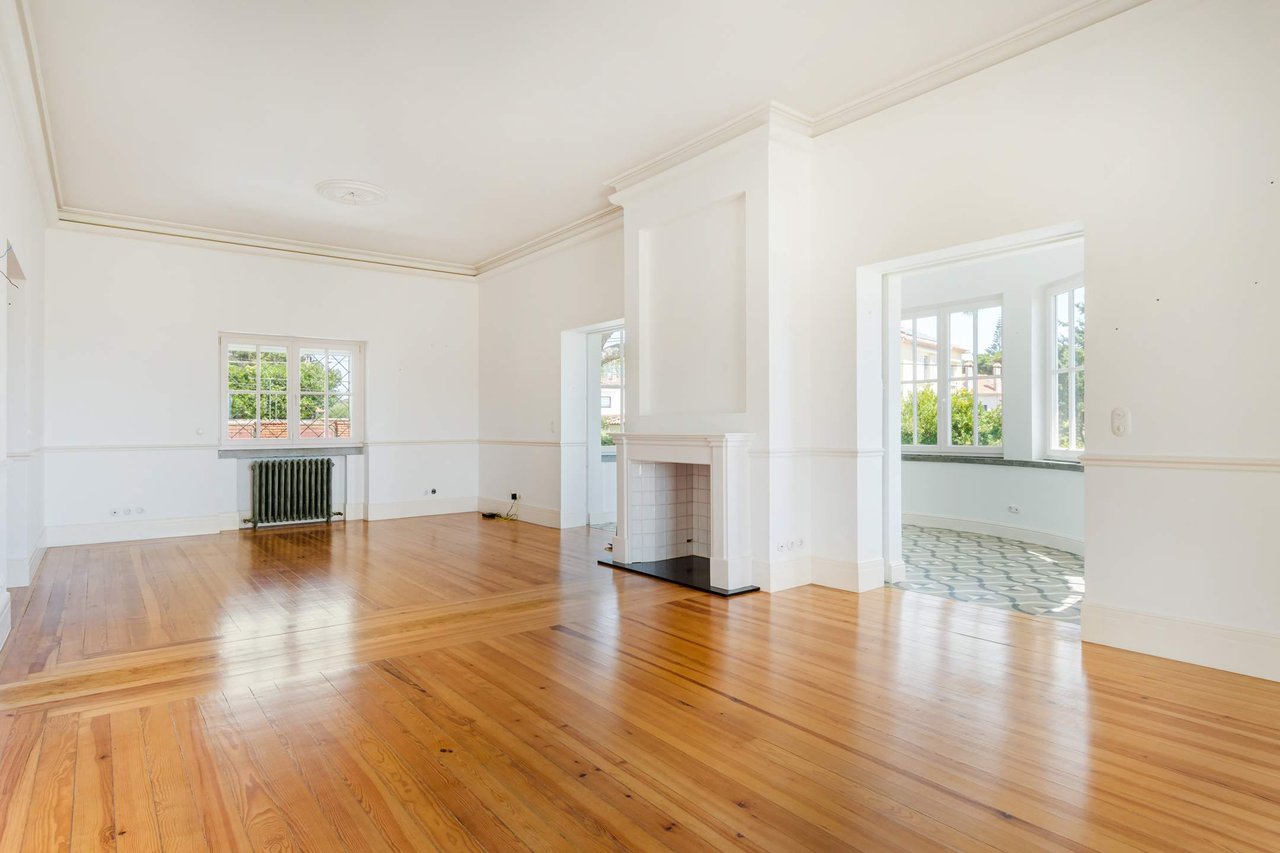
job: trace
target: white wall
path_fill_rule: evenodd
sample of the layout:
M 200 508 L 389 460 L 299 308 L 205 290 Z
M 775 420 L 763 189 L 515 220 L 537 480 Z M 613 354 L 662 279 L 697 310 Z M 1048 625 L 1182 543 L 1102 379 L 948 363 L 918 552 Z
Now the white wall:
M 1077 553 L 1084 553 L 1084 476 L 1077 471 L 936 461 L 906 461 L 902 467 L 903 519 L 905 523 L 987 533 L 1050 546 Z M 1010 513 L 1009 506 L 1017 506 L 1018 514 Z
M 681 415 L 693 413 L 737 413 L 746 412 L 746 341 L 745 195 L 738 195 L 703 206 L 669 221 L 655 223 L 641 232 L 643 276 L 641 301 L 645 379 L 637 415 Z
M 571 370 L 575 385 L 565 389 L 566 332 L 615 321 L 623 316 L 621 231 L 613 227 L 485 276 L 477 284 L 480 308 L 480 447 L 479 476 L 481 505 L 506 511 L 512 491 L 521 495 L 521 518 L 550 526 L 570 526 L 585 523 L 585 415 L 562 425 L 563 403 L 574 402 L 578 411 L 585 409 L 585 335 L 576 335 L 572 345 L 579 364 Z M 568 493 L 562 506 L 562 482 Z
M 364 493 L 351 496 L 351 514 L 378 518 L 475 508 L 477 490 L 477 296 L 472 283 L 237 251 L 223 251 L 189 243 L 135 238 L 61 228 L 48 233 L 48 293 L 45 314 L 46 364 L 46 523 L 51 544 L 209 531 L 236 526 L 236 461 L 216 458 L 221 414 L 218 332 L 317 337 L 365 342 L 367 471 L 356 471 Z M 112 507 L 143 507 L 143 516 L 111 517 Z
M 1280 78 L 1280 4 L 1257 1 L 1155 0 L 1098 25 L 817 139 L 818 181 L 814 361 L 832 387 L 857 387 L 855 272 L 860 266 L 1061 223 L 1083 222 L 1089 297 L 1089 448 L 1085 473 L 1089 590 L 1084 625 L 1086 638 L 1159 654 L 1187 657 L 1178 636 L 1194 636 L 1199 661 L 1280 678 L 1280 610 L 1258 604 L 1280 600 L 1280 571 L 1262 519 L 1280 514 L 1280 469 L 1269 425 L 1280 419 L 1280 399 L 1226 365 L 1270 363 L 1274 344 L 1262 325 L 1280 310 L 1280 205 L 1275 156 L 1280 147 L 1280 117 L 1270 82 Z M 853 395 L 816 396 L 815 443 L 856 446 L 858 414 Z M 846 481 L 826 481 L 815 492 L 815 504 L 868 513 Z M 847 528 L 814 521 L 818 553 L 842 553 L 859 546 Z M 1110 436 L 1107 412 L 1118 405 L 1133 412 L 1133 432 L 1126 439 Z M 1226 417 L 1211 417 L 1198 402 L 1205 387 L 1236 403 Z M 1238 473 L 1220 457 L 1260 460 Z

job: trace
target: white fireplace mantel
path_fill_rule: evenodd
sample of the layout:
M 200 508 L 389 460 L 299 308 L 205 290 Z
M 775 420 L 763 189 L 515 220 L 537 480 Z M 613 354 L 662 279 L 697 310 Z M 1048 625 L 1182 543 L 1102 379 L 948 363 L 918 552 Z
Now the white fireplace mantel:
M 673 463 L 708 466 L 710 470 L 710 573 L 712 586 L 729 591 L 752 585 L 752 566 L 750 544 L 750 502 L 748 450 L 754 437 L 749 433 L 730 433 L 690 435 L 621 433 L 615 436 L 618 453 L 618 521 L 613 543 L 613 559 L 629 564 L 635 560 L 628 548 L 628 534 L 636 519 L 631 482 L 640 472 L 639 466 L 646 462 Z

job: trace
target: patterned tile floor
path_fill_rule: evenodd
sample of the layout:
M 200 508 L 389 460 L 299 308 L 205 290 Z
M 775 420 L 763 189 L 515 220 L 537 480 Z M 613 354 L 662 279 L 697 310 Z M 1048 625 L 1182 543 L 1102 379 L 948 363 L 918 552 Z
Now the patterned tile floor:
M 982 534 L 903 525 L 903 552 L 906 565 L 906 579 L 894 585 L 902 589 L 1012 610 L 1078 624 L 1085 587 L 1084 564 L 1080 556 L 1048 547 Z

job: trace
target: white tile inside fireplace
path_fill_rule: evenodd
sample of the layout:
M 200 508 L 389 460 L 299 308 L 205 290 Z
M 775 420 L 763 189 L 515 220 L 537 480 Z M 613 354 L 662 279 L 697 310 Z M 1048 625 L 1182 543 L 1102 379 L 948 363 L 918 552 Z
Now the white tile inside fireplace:
M 711 504 L 710 499 L 710 465 L 664 462 L 632 462 L 629 480 L 629 557 L 631 562 L 649 562 L 688 556 L 710 557 Z

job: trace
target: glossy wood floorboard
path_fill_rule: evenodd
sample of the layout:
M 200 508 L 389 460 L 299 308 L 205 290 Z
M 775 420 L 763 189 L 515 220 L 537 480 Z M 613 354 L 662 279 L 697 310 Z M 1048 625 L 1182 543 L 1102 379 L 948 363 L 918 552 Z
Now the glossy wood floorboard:
M 594 564 L 604 533 L 555 530 L 461 515 L 52 550 L 21 602 L 15 628 L 0 658 L 0 850 L 560 850 L 634 849 L 883 850 L 1280 850 L 1280 685 L 1081 643 L 1075 626 L 891 589 L 858 595 L 817 587 L 723 599 Z

